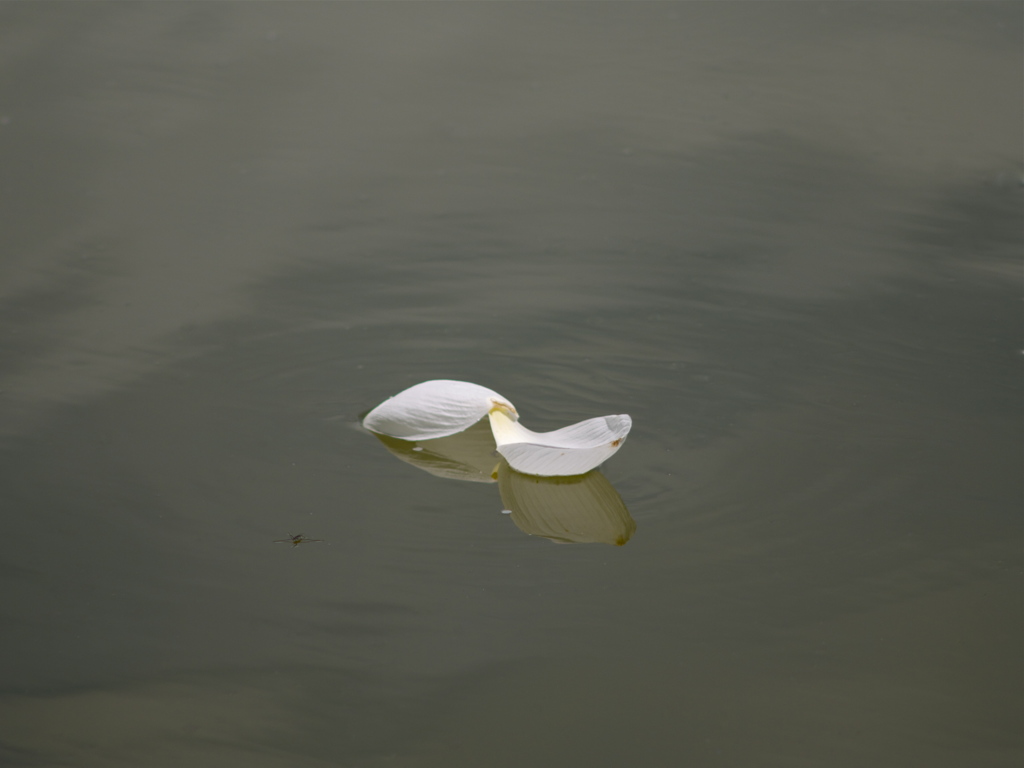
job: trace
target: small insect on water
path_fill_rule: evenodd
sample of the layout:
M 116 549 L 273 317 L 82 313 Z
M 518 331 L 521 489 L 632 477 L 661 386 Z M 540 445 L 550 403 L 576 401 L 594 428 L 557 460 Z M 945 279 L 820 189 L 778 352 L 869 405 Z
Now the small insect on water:
M 322 539 L 307 538 L 301 534 L 293 535 L 286 539 L 276 540 L 272 543 L 290 543 L 293 547 L 303 543 L 322 542 L 326 542 Z

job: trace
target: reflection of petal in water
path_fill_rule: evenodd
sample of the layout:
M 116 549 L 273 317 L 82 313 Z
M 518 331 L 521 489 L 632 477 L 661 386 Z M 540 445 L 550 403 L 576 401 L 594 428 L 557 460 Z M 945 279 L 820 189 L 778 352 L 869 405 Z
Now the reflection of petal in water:
M 428 440 L 409 441 L 378 434 L 374 434 L 393 455 L 406 462 L 439 477 L 460 480 L 491 483 L 496 481 L 495 471 L 500 458 L 495 453 L 495 442 L 486 419 L 481 421 L 468 429 L 452 436 Z
M 517 472 L 502 461 L 498 471 L 499 489 L 503 504 L 512 511 L 511 519 L 523 532 L 561 542 L 585 542 L 623 545 L 629 540 L 637 528 L 623 501 L 611 484 L 600 472 L 595 470 L 583 475 L 555 477 L 540 477 Z

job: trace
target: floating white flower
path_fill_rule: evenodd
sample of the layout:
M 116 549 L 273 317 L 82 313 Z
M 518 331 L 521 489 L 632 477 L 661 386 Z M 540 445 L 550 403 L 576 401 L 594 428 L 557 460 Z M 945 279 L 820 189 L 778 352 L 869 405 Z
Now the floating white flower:
M 511 468 L 507 460 L 496 454 L 496 444 L 489 420 L 481 419 L 465 431 L 439 438 L 407 440 L 374 433 L 377 438 L 394 456 L 439 478 L 498 484 L 504 513 L 525 533 L 559 542 L 586 542 L 624 545 L 637 529 L 623 500 L 604 476 L 596 469 L 578 475 L 545 477 L 521 473 Z
M 412 441 L 445 437 L 462 432 L 488 416 L 498 451 L 515 471 L 542 476 L 566 476 L 586 473 L 609 458 L 621 447 L 631 427 L 629 415 L 616 415 L 593 418 L 555 431 L 544 433 L 533 432 L 518 423 L 519 414 L 509 400 L 493 390 L 472 383 L 448 380 L 432 380 L 410 387 L 374 408 L 364 419 L 363 426 L 374 433 Z

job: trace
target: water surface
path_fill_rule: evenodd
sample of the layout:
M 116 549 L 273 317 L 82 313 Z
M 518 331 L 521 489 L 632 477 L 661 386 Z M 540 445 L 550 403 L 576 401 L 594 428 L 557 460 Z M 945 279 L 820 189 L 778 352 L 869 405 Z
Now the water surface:
M 814 4 L 7 4 L 0 9 L 0 507 L 4 511 L 0 763 L 29 766 L 716 766 L 1012 766 L 1022 759 L 1021 459 L 1022 17 L 1019 3 Z M 509 396 L 532 429 L 545 431 L 600 414 L 630 413 L 635 425 L 626 445 L 601 471 L 637 526 L 626 545 L 560 544 L 517 528 L 495 484 L 442 478 L 400 461 L 357 425 L 361 414 L 400 389 L 432 377 L 471 380 Z M 297 534 L 327 541 L 294 547 L 273 542 Z

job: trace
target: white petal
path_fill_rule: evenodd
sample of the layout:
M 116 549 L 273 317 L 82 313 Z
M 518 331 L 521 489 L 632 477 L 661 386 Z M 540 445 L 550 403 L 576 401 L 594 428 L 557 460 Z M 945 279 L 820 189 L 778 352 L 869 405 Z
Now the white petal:
M 614 415 L 594 418 L 551 432 L 535 434 L 499 410 L 489 412 L 491 425 L 498 451 L 516 471 L 541 476 L 562 476 L 583 474 L 598 466 L 619 450 L 631 428 L 631 418 L 627 415 Z
M 516 415 L 515 409 L 507 399 L 490 389 L 468 382 L 448 380 L 432 380 L 408 388 L 373 409 L 363 420 L 363 426 L 372 432 L 408 440 L 424 440 L 449 436 L 469 428 L 497 407 Z

